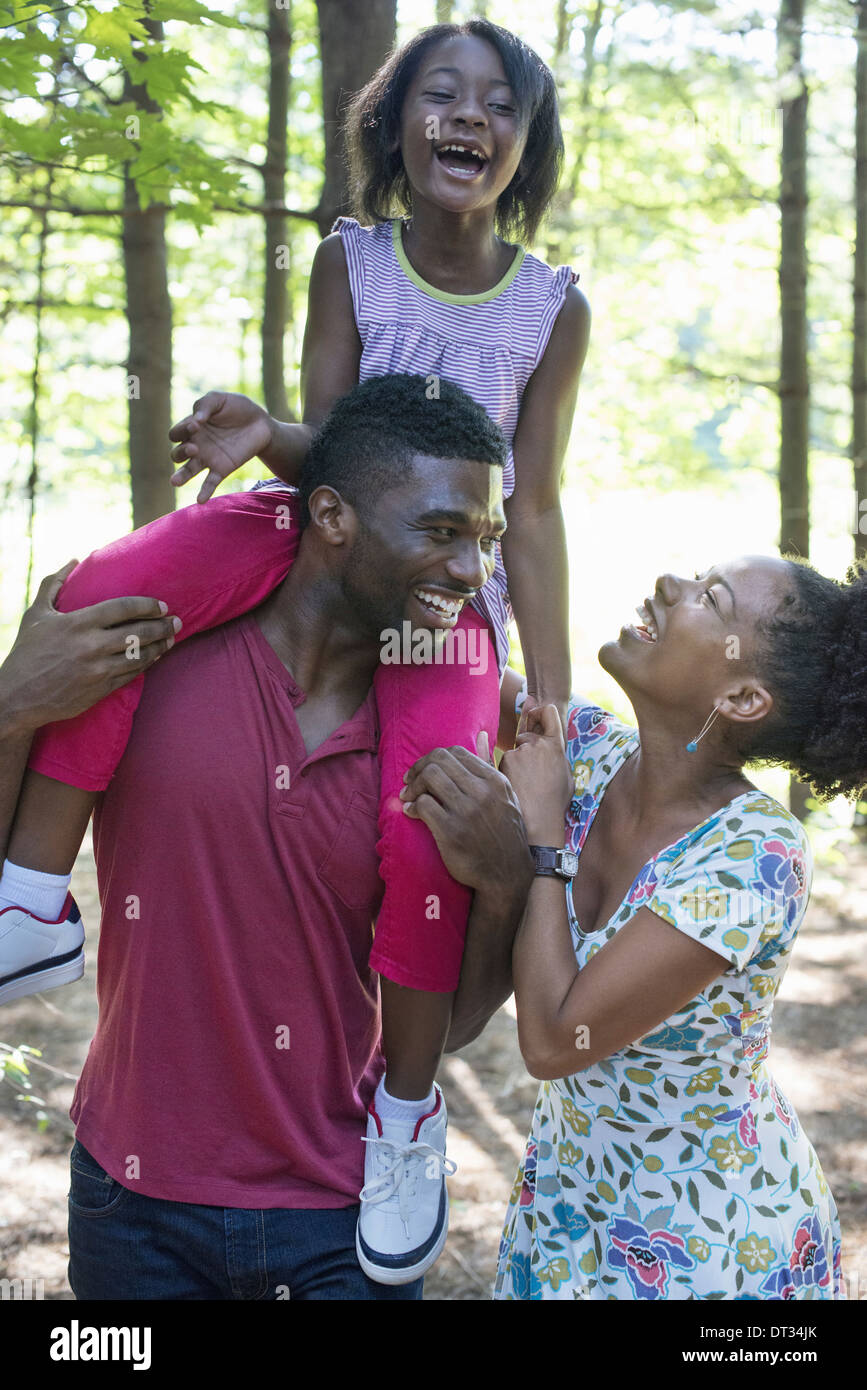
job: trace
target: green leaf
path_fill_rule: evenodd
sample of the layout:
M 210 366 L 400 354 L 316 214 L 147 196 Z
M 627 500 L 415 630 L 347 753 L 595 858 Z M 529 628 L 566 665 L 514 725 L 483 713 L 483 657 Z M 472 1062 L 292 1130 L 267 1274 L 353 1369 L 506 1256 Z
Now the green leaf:
M 700 1210 L 698 1189 L 693 1179 L 691 1177 L 687 1182 L 687 1194 L 689 1202 L 696 1214 L 699 1214 Z

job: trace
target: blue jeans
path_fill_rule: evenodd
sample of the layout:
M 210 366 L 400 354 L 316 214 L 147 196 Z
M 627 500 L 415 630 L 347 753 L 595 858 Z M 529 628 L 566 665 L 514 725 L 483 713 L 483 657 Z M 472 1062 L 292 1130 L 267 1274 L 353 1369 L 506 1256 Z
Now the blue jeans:
M 367 1278 L 358 1264 L 355 1245 L 358 1206 L 335 1209 L 234 1209 L 156 1199 L 134 1192 L 110 1177 L 77 1139 L 72 1149 L 69 1203 L 69 1282 L 78 1300 L 421 1300 L 424 1279 L 402 1286 L 381 1285 Z

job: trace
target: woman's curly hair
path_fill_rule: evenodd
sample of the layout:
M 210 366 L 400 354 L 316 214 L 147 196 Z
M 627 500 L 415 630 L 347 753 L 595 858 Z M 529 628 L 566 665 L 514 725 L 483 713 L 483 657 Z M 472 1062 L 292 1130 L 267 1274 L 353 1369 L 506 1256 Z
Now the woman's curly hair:
M 427 27 L 393 52 L 365 86 L 346 106 L 345 134 L 353 209 L 360 222 L 381 223 L 398 213 L 411 214 L 411 194 L 399 146 L 400 118 L 406 93 L 428 50 L 439 41 L 456 36 L 474 36 L 486 40 L 498 51 L 527 136 L 520 167 L 496 204 L 496 230 L 505 239 L 512 237 L 525 244 L 531 244 L 559 183 L 564 152 L 555 81 L 551 72 L 538 55 L 511 32 L 484 19 L 472 19 L 462 24 L 441 24 Z
M 776 709 L 741 749 L 746 761 L 785 765 L 823 800 L 840 795 L 861 797 L 867 787 L 867 570 L 858 563 L 849 568 L 845 584 L 825 577 L 804 561 L 788 557 L 794 585 L 773 616 L 759 625 L 758 671 L 775 697 Z

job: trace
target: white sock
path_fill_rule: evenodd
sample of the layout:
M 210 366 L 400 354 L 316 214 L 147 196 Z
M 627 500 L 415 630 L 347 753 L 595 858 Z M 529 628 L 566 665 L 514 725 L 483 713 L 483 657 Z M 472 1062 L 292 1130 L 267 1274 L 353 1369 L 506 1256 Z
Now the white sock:
M 436 1092 L 434 1087 L 426 1098 L 419 1100 L 405 1100 L 391 1096 L 385 1087 L 385 1077 L 382 1078 L 376 1090 L 374 1101 L 374 1108 L 383 1124 L 400 1123 L 413 1129 L 419 1120 L 434 1109 L 436 1104 Z
M 71 875 L 54 875 L 13 864 L 7 858 L 4 862 L 0 882 L 0 909 L 10 906 L 16 906 L 51 922 L 58 918 L 63 907 L 71 880 Z

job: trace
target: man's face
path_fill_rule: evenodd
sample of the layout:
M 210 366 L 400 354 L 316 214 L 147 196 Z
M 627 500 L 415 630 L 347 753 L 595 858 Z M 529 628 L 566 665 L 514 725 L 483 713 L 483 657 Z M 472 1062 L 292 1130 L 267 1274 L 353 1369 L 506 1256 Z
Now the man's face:
M 359 533 L 347 557 L 341 579 L 344 595 L 364 628 L 378 637 L 384 629 L 399 629 L 405 620 L 414 627 L 446 631 L 455 627 L 461 610 L 494 572 L 496 544 L 506 527 L 502 501 L 502 468 L 479 461 L 442 459 L 416 454 L 407 480 L 381 494 L 370 516 L 361 515 Z

